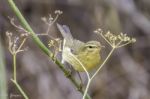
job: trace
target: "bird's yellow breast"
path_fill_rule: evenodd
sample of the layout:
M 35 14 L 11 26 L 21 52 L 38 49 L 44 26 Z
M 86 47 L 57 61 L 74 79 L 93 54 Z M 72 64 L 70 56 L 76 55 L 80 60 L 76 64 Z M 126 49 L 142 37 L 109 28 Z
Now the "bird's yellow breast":
M 76 55 L 77 59 L 81 62 L 84 67 L 85 65 L 85 67 L 88 71 L 92 69 L 100 64 L 100 58 L 101 60 L 100 56 L 99 51 L 95 51 L 93 52 L 87 52 L 81 53 L 78 55 Z M 77 64 L 79 65 L 73 66 L 77 71 L 82 71 L 80 72 L 85 71 L 81 65 L 82 64 Z

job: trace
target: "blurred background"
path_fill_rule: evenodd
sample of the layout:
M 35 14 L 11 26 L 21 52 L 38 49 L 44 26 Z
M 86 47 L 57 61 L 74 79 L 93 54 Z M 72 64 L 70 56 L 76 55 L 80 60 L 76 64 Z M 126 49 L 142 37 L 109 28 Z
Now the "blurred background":
M 150 0 L 15 0 L 16 4 L 19 8 L 33 29 L 37 33 L 42 33 L 46 31 L 47 27 L 44 22 L 41 21 L 41 17 L 45 16 L 46 18 L 50 13 L 55 18 L 54 10 L 60 10 L 64 13 L 58 18 L 57 22 L 59 23 L 68 25 L 70 28 L 74 37 L 85 42 L 92 39 L 99 40 L 105 47 L 102 51 L 102 56 L 104 60 L 110 50 L 110 47 L 106 44 L 104 40 L 92 32 L 96 29 L 100 28 L 104 31 L 110 31 L 117 34 L 121 32 L 128 34 L 128 35 L 137 39 L 137 42 L 116 50 L 111 57 L 104 67 L 99 73 L 93 81 L 89 89 L 89 93 L 93 99 L 150 99 L 150 35 Z M 71 82 L 64 76 L 62 71 L 35 45 L 30 37 L 26 43 L 25 42 L 24 48 L 28 48 L 28 50 L 24 52 L 17 54 L 17 78 L 19 83 L 31 99 L 81 99 L 82 95 L 78 92 Z M 20 35 L 16 32 L 16 28 L 10 24 L 8 17 L 16 17 L 8 5 L 7 0 L 0 0 L 0 34 L 1 42 L 3 47 L 7 79 L 8 91 L 9 96 L 11 96 L 11 99 L 24 99 L 20 95 L 13 83 L 9 80 L 12 78 L 13 69 L 12 64 L 12 56 L 8 50 L 8 40 L 6 36 L 6 31 L 10 31 L 13 32 L 13 35 Z M 54 37 L 62 37 L 54 24 L 51 28 L 49 34 Z M 40 37 L 44 44 L 47 46 L 49 38 L 44 36 Z M 86 85 L 86 81 L 87 82 L 85 74 L 83 72 L 82 76 Z M 17 24 L 20 22 L 16 20 Z

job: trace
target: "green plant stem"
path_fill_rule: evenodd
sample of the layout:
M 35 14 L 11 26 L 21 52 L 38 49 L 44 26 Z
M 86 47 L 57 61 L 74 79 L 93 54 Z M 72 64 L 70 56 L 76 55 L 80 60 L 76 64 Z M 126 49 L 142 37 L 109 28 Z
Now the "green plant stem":
M 7 79 L 6 75 L 5 62 L 3 52 L 4 54 L 3 50 L 3 47 L 1 43 L 1 36 L 0 38 L 0 99 L 7 99 L 8 94 L 7 93 L 7 84 L 6 77 Z
M 25 99 L 30 99 L 28 97 L 20 86 L 17 82 L 16 80 L 11 79 L 11 80 L 16 86 Z
M 16 53 L 14 53 L 13 56 L 13 78 L 16 82 L 17 81 L 16 72 Z
M 17 17 L 20 21 L 23 27 L 31 34 L 32 38 L 34 41 L 43 52 L 47 55 L 53 60 L 53 55 L 46 46 L 42 43 L 38 37 L 34 32 L 23 16 L 13 1 L 14 0 L 7 0 L 12 10 L 13 10 Z M 68 72 L 61 63 L 57 60 L 55 60 L 55 62 L 60 69 L 65 73 L 63 74 L 67 74 Z M 74 84 L 77 89 L 78 87 L 79 89 L 80 85 L 73 77 L 74 76 L 71 76 L 67 78 L 71 80 L 70 81 Z M 78 90 L 82 93 L 83 95 L 83 91 L 82 90 Z M 90 95 L 86 96 L 89 97 L 86 99 L 92 99 L 88 96 Z

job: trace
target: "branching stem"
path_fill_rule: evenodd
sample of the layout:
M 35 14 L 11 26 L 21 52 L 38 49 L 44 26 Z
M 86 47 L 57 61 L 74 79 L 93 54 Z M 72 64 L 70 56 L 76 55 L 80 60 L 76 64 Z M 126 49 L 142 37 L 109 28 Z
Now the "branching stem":
M 13 56 L 13 79 L 10 80 L 16 85 L 16 86 L 22 95 L 23 95 L 24 99 L 30 99 L 28 97 L 20 86 L 17 82 L 16 68 L 16 57 L 17 53 L 12 54 Z
M 20 86 L 17 82 L 16 80 L 11 79 L 11 80 L 16 86 L 24 98 L 25 99 L 30 99 L 28 97 Z
M 52 52 L 50 52 L 48 48 L 45 46 L 34 32 L 30 26 L 21 13 L 15 4 L 13 0 L 7 0 L 11 8 L 14 12 L 24 28 L 25 28 L 32 37 L 32 38 L 35 42 L 36 46 L 37 44 L 41 50 L 52 59 L 53 57 L 51 56 L 53 56 Z M 60 69 L 64 72 L 64 74 L 68 73 L 68 72 L 61 63 L 62 62 L 59 62 L 56 58 L 55 62 Z M 75 78 L 71 76 L 69 77 L 68 77 L 72 83 L 77 87 L 75 88 L 79 88 L 80 86 L 78 82 L 74 79 Z M 88 94 L 87 96 L 88 98 L 86 99 L 91 99 Z M 78 90 L 82 93 L 83 95 L 83 91 L 82 90 Z

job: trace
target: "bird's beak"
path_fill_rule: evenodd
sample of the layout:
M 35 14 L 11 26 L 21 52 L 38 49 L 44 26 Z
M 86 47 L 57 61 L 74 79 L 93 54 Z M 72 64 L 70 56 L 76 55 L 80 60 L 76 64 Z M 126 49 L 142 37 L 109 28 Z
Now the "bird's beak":
M 106 47 L 102 45 L 98 46 L 101 48 L 105 48 Z

